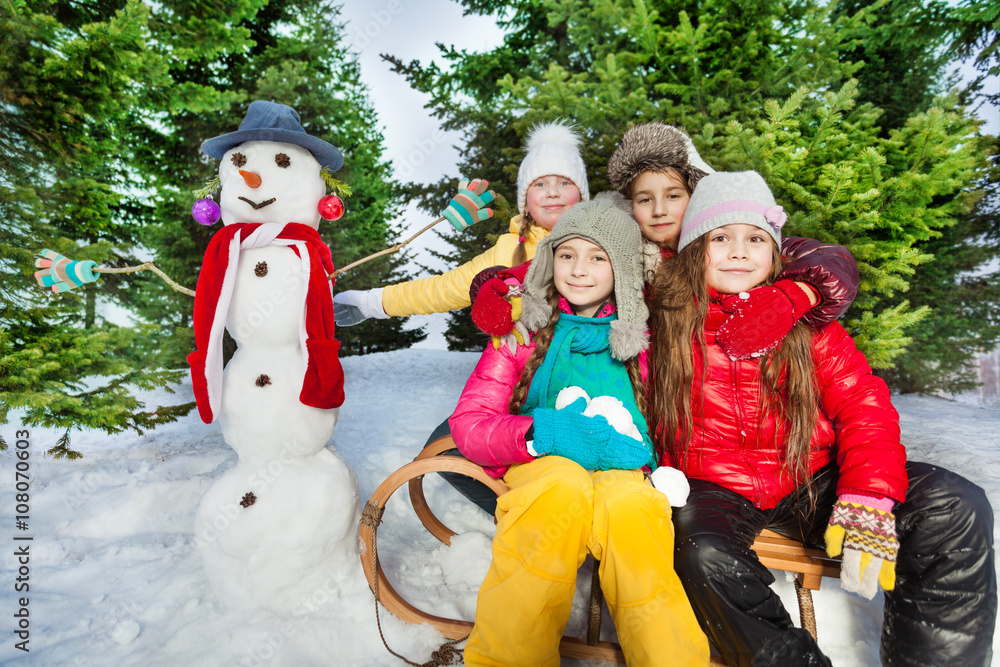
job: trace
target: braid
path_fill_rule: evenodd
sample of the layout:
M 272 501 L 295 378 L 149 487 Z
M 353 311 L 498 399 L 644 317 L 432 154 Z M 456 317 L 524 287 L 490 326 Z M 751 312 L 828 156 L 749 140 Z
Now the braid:
M 548 321 L 534 336 L 535 348 L 526 363 L 525 368 L 512 393 L 508 408 L 509 414 L 519 414 L 526 398 L 531 381 L 538 368 L 544 360 L 553 336 L 556 323 L 561 313 L 558 307 L 559 296 L 555 289 L 554 285 L 550 284 L 547 294 L 547 301 L 553 311 Z
M 646 416 L 647 401 L 646 398 L 646 388 L 642 381 L 640 365 L 637 357 L 634 357 L 625 362 L 625 366 L 632 385 L 633 390 L 637 407 L 641 415 Z
M 511 267 L 517 267 L 527 261 L 527 252 L 525 246 L 525 241 L 519 241 L 513 252 L 511 263 Z M 530 213 L 526 212 L 522 217 L 518 234 L 521 239 L 527 239 L 529 233 L 533 222 Z

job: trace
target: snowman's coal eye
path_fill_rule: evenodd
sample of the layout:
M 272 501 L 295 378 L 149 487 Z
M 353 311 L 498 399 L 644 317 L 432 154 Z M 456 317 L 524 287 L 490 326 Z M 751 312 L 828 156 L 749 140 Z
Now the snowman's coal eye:
M 231 161 L 233 165 L 239 168 L 245 165 L 247 161 L 246 157 L 242 153 L 236 152 L 231 157 Z
M 275 161 L 278 166 L 282 168 L 286 168 L 290 166 L 291 163 L 290 158 L 287 154 L 281 153 L 275 154 Z

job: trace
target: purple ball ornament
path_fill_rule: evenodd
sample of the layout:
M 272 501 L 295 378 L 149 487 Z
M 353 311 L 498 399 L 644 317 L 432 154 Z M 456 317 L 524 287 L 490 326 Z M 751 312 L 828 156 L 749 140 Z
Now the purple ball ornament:
M 212 199 L 201 199 L 196 201 L 192 208 L 192 216 L 197 223 L 207 226 L 211 226 L 218 222 L 221 217 L 221 210 L 218 204 Z

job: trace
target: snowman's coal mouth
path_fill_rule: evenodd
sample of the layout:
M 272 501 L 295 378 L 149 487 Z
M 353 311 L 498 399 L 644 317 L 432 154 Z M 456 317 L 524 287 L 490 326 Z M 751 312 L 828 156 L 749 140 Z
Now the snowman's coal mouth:
M 256 203 L 249 199 L 241 196 L 237 198 L 249 204 L 256 210 L 260 209 L 273 203 L 276 201 L 276 198 L 272 198 L 259 203 Z

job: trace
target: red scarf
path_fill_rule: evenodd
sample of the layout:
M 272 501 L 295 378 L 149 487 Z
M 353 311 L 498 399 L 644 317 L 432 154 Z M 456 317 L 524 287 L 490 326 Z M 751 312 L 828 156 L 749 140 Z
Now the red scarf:
M 195 395 L 201 419 L 207 424 L 215 421 L 222 397 L 222 336 L 233 290 L 241 247 L 258 247 L 276 244 L 263 240 L 275 233 L 273 228 L 261 229 L 261 223 L 238 223 L 224 226 L 210 240 L 198 279 L 194 307 L 194 327 L 196 350 L 188 355 Z M 340 344 L 335 338 L 332 293 L 332 281 L 327 278 L 334 269 L 329 248 L 322 241 L 316 229 L 299 223 L 287 223 L 273 238 L 300 244 L 290 246 L 298 257 L 300 246 L 308 253 L 308 281 L 304 317 L 306 370 L 299 398 L 303 404 L 320 409 L 338 408 L 344 402 L 343 373 L 338 356 Z

